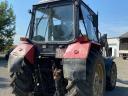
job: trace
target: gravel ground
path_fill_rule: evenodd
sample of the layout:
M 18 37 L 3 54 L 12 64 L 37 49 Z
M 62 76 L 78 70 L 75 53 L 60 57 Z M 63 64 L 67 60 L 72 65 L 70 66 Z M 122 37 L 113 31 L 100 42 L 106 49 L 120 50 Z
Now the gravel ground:
M 8 72 L 7 67 L 6 63 L 7 65 L 7 62 L 0 60 L 0 96 L 13 96 L 15 95 L 11 94 L 11 88 L 9 86 L 10 82 Z
M 117 85 L 116 89 L 111 92 L 106 92 L 106 95 L 104 96 L 128 96 L 128 60 L 122 60 L 121 58 L 117 58 L 116 60 L 115 58 L 116 65 L 117 63 L 118 75 Z M 15 96 L 11 94 L 11 87 L 10 89 L 9 84 L 10 82 L 9 77 L 6 65 L 7 64 L 4 60 L 3 62 L 0 58 L 0 96 Z
M 107 96 L 128 96 L 128 60 L 124 60 L 120 58 L 116 58 L 118 59 L 115 59 L 116 65 L 117 63 L 117 70 L 118 74 L 117 78 L 118 76 L 117 81 L 117 85 L 116 89 L 111 92 L 107 92 L 106 95 Z

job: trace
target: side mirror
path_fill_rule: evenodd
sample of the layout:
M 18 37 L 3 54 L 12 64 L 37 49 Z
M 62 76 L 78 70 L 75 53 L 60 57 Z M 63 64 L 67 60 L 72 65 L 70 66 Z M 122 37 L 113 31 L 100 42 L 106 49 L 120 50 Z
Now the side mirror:
M 32 14 L 32 10 L 30 8 L 28 11 L 29 14 Z
M 100 41 L 105 40 L 107 40 L 107 34 L 103 34 L 102 37 L 100 33 Z
M 100 40 L 101 46 L 105 47 L 105 45 L 107 42 L 107 34 L 103 34 L 100 38 Z

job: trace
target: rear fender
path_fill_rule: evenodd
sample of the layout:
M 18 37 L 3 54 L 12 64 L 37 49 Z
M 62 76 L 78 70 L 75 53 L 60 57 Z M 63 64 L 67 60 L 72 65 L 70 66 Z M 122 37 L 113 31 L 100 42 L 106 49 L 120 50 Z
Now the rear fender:
M 90 49 L 90 45 L 92 44 L 87 42 L 85 43 L 76 42 L 76 43 L 69 45 L 67 48 L 63 58 L 63 68 L 64 78 L 66 78 L 66 79 L 75 81 L 78 80 L 85 80 L 86 78 L 86 60 L 88 56 Z
M 35 56 L 35 49 L 34 45 L 33 45 L 29 43 L 21 43 L 23 44 L 18 45 L 10 54 L 8 62 L 9 70 L 11 72 L 17 72 L 22 65 L 23 60 L 26 59 L 30 64 L 34 64 Z
M 83 43 L 78 42 L 74 43 L 68 46 L 65 53 L 63 57 L 63 58 L 67 59 L 66 58 L 70 59 L 68 58 L 72 59 L 70 58 L 75 59 L 73 58 L 80 59 L 86 59 L 88 56 L 90 49 L 91 43 L 87 42 L 88 43 Z

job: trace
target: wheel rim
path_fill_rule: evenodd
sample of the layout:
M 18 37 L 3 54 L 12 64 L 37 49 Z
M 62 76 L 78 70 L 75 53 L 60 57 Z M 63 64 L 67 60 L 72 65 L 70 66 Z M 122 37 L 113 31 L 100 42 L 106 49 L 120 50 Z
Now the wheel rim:
M 103 77 L 104 73 L 103 75 L 103 69 L 101 64 L 97 64 L 96 70 L 95 73 L 94 81 L 93 86 L 93 91 L 94 95 L 92 96 L 103 96 L 104 80 L 104 75 Z
M 115 86 L 117 77 L 116 68 L 115 64 L 114 66 L 113 64 L 111 71 L 111 82 L 112 86 Z

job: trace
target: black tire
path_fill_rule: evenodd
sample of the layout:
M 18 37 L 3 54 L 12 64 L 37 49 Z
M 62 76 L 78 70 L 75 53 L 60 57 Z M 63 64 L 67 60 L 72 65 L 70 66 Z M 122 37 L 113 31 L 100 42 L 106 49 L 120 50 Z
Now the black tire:
M 92 51 L 91 51 L 88 57 L 86 64 L 86 80 L 73 81 L 70 81 L 69 87 L 67 88 L 68 92 L 66 95 L 66 96 L 104 96 L 106 84 L 106 78 L 105 67 L 102 57 L 98 52 Z M 102 80 L 99 80 L 99 86 L 101 87 L 96 87 L 96 78 Z M 99 95 L 96 94 L 96 88 L 97 90 L 101 90 L 101 91 L 97 91 L 98 92 L 99 92 Z M 100 78 L 99 77 L 98 78 L 99 74 L 103 76 L 100 76 Z M 98 72 L 98 76 L 96 77 L 96 75 Z M 94 93 L 94 88 L 95 90 L 95 91 Z
M 110 77 L 108 77 L 106 89 L 109 91 L 112 91 L 114 88 L 115 90 L 117 78 L 117 67 L 115 63 L 113 61 L 110 72 Z
M 19 72 L 15 73 L 11 73 L 10 78 L 11 76 L 11 82 L 12 80 L 11 84 L 10 84 L 13 90 L 12 93 L 16 95 L 14 96 L 30 96 L 31 93 L 33 89 L 33 83 L 32 72 L 29 65 L 25 64 L 25 62 L 22 62 L 22 67 Z

